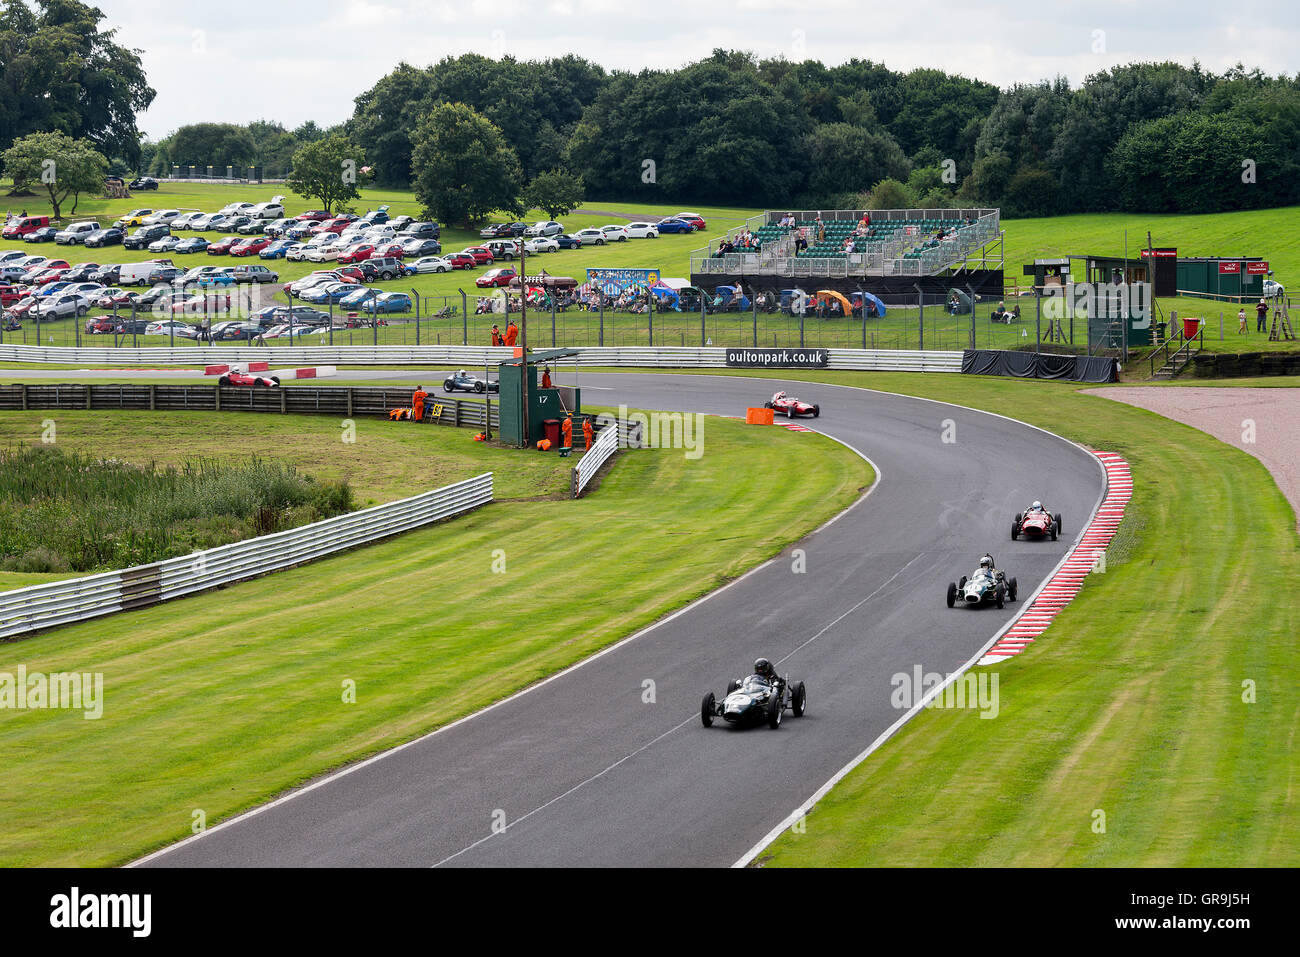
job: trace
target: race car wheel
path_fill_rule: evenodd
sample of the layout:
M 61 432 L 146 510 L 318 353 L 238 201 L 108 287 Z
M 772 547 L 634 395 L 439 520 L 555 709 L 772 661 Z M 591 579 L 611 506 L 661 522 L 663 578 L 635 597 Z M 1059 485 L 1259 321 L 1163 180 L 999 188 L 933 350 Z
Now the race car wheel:
M 1009 599 L 1013 602 L 1017 600 L 1017 595 L 1018 591 L 1016 578 L 1012 577 L 1009 582 Z
M 1054 521 L 1050 527 L 1050 537 L 1052 541 L 1056 541 L 1058 536 L 1057 528 Z
M 726 694 L 728 696 L 736 691 L 740 686 L 740 682 L 734 679 L 732 679 L 728 684 Z
M 253 387 L 256 388 L 264 387 L 265 384 L 260 376 L 253 379 Z
M 767 719 L 769 727 L 773 729 L 779 728 L 783 715 L 784 710 L 782 698 L 781 694 L 773 694 L 768 703 L 767 708 Z
M 710 691 L 703 697 L 701 708 L 701 717 L 702 725 L 707 728 L 712 726 L 716 705 L 715 695 Z
M 820 414 L 820 406 L 815 404 L 813 407 L 813 417 L 818 418 Z
M 485 385 L 480 381 L 475 383 L 474 390 L 477 393 L 483 393 L 485 390 Z
M 946 601 L 947 607 L 951 608 L 954 607 L 957 594 L 957 585 L 950 582 L 947 589 Z
M 996 594 L 996 598 L 995 600 L 997 608 L 1000 609 L 1004 608 L 1005 601 L 1004 596 L 1000 589 Z
M 806 707 L 806 692 L 805 683 L 801 681 L 794 686 L 792 698 L 792 707 L 793 713 L 796 717 L 800 717 L 805 713 Z
M 967 581 L 966 576 L 962 575 L 957 584 L 957 587 L 959 590 L 964 588 Z
M 219 386 L 230 386 L 230 381 L 228 376 L 223 375 L 218 379 Z
M 772 409 L 774 405 L 770 402 L 765 402 L 763 406 L 766 409 Z
M 443 386 L 445 392 L 450 393 L 454 391 L 453 383 L 451 379 L 444 381 Z
M 1054 517 L 1055 524 L 1058 535 L 1062 532 L 1062 522 L 1060 513 L 1056 513 Z
M 274 384 L 275 387 L 279 387 L 281 383 L 279 377 L 275 376 L 271 376 L 271 380 Z
M 1013 541 L 1018 540 L 1020 532 L 1020 526 L 1018 521 L 1013 521 L 1011 528 L 1011 537 Z

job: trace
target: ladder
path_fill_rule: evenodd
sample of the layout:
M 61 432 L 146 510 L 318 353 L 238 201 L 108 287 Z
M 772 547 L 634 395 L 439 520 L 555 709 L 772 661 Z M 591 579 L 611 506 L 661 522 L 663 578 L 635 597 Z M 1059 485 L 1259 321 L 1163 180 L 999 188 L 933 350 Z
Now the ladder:
M 1296 336 L 1293 331 L 1285 302 L 1282 302 L 1279 307 L 1274 309 L 1272 323 L 1269 336 L 1269 341 L 1279 341 L 1280 339 L 1295 340 Z

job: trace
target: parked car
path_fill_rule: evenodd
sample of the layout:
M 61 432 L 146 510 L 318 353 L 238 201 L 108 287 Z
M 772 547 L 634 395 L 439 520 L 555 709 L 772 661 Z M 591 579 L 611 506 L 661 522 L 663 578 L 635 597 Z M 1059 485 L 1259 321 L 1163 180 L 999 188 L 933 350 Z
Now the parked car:
M 90 248 L 102 247 L 117 244 L 122 244 L 125 238 L 125 230 L 115 226 L 94 231 L 85 236 L 83 242 L 85 247 Z
M 176 209 L 165 209 L 156 211 L 144 218 L 142 225 L 170 224 L 182 216 L 181 211 Z
M 451 265 L 453 269 L 471 269 L 477 267 L 477 262 L 474 256 L 466 252 L 456 252 L 447 255 L 444 260 Z
M 182 241 L 181 237 L 168 234 L 150 243 L 147 247 L 149 251 L 154 253 L 173 252 Z
M 40 303 L 39 312 L 42 319 L 49 318 L 59 319 L 85 316 L 92 307 L 90 300 L 85 296 L 78 293 L 62 293 Z
M 237 236 L 226 236 L 208 245 L 206 251 L 208 255 L 224 255 L 229 254 L 235 245 L 243 241 L 241 237 Z
M 667 217 L 657 222 L 657 229 L 660 234 L 678 233 L 691 233 L 695 232 L 697 227 L 694 224 L 682 219 L 674 217 Z
M 310 210 L 293 217 L 299 222 L 312 221 L 319 222 L 331 218 L 331 214 L 327 211 L 323 210 Z
M 580 249 L 583 243 L 581 238 L 575 235 L 567 234 L 561 234 L 554 237 L 558 246 L 561 250 L 568 249 Z
M 271 201 L 254 204 L 251 209 L 245 210 L 246 214 L 258 220 L 275 220 L 284 216 L 283 196 L 279 195 L 273 197 Z
M 357 288 L 355 284 L 338 281 L 331 281 L 316 285 L 304 290 L 298 297 L 303 301 L 319 304 L 338 303 Z
M 305 240 L 310 234 L 312 229 L 316 226 L 320 224 L 321 220 L 312 220 L 300 220 L 298 224 L 287 228 L 284 233 L 285 237 L 295 240 Z
M 0 230 L 0 235 L 5 239 L 20 239 L 36 230 L 50 226 L 49 216 L 25 216 L 17 218 Z
M 552 237 L 557 236 L 565 232 L 563 225 L 555 221 L 542 221 L 527 227 L 523 235 L 527 237 Z
M 436 256 L 426 256 L 405 264 L 404 271 L 409 275 L 416 274 L 449 272 L 455 267 L 446 259 Z
M 209 215 L 198 211 L 191 211 L 182 213 L 171 220 L 170 224 L 173 229 L 194 229 L 193 223 L 197 220 Z
M 246 282 L 267 283 L 278 282 L 280 276 L 263 264 L 242 263 L 233 267 L 232 272 L 238 282 Z
M 55 241 L 58 231 L 57 227 L 47 226 L 32 231 L 22 238 L 25 243 L 35 243 Z
M 295 248 L 301 248 L 301 245 L 288 240 L 277 240 L 270 243 L 258 252 L 259 258 L 271 260 L 276 259 L 285 258 L 287 253 Z
M 626 234 L 631 238 L 658 238 L 660 234 L 656 225 L 648 222 L 630 222 L 624 228 Z
M 696 229 L 701 231 L 706 229 L 706 222 L 699 214 L 691 212 L 680 212 L 673 218 L 681 219 L 693 225 Z
M 90 281 L 93 275 L 100 267 L 99 263 L 87 262 L 73 264 L 67 272 L 64 278 L 69 281 L 75 282 L 84 281 Z
M 558 252 L 560 247 L 556 239 L 549 236 L 541 236 L 524 241 L 524 247 L 526 252 L 530 254 L 537 254 L 549 252 Z
M 400 277 L 405 273 L 401 259 L 394 257 L 373 257 L 362 262 L 361 269 L 365 281 L 390 280 Z
M 600 231 L 607 242 L 618 241 L 620 242 L 625 241 L 629 238 L 629 233 L 626 227 L 618 224 L 613 224 L 600 227 Z
M 143 225 L 147 217 L 152 215 L 154 211 L 150 208 L 140 208 L 132 211 L 122 216 L 116 221 L 116 225 L 123 228 L 136 227 Z
M 431 239 L 440 240 L 440 227 L 437 222 L 429 221 L 413 221 L 400 229 L 401 236 L 407 238 Z
M 500 239 L 490 241 L 484 244 L 491 253 L 494 260 L 512 260 L 521 256 L 522 242 L 512 239 Z
M 27 296 L 27 292 L 23 287 L 16 285 L 4 283 L 6 284 L 0 284 L 0 307 L 6 308 L 16 303 Z
M 81 243 L 89 236 L 101 230 L 100 223 L 93 221 L 81 221 L 69 225 L 55 234 L 55 242 L 62 245 L 75 245 Z
M 435 256 L 441 253 L 442 248 L 439 240 L 411 238 L 406 240 L 401 243 L 404 258 L 416 258 L 428 256 Z
M 123 240 L 124 249 L 139 249 L 146 248 L 152 243 L 164 237 L 170 236 L 170 226 L 163 224 L 154 224 L 156 225 L 141 226 Z
M 159 187 L 159 181 L 153 177 L 145 176 L 133 180 L 128 184 L 128 188 L 132 190 L 152 190 L 156 191 Z
M 360 310 L 376 314 L 409 312 L 412 308 L 412 300 L 408 294 L 397 292 L 381 292 L 378 296 L 372 299 L 367 299 Z
M 253 238 L 245 239 L 239 242 L 231 248 L 230 252 L 233 257 L 240 257 L 251 256 L 257 254 L 270 245 L 272 241 L 268 238 L 264 237 L 255 237 Z
M 179 254 L 189 254 L 202 252 L 206 250 L 210 244 L 210 241 L 203 237 L 188 237 L 179 241 L 173 251 Z
M 364 243 L 353 247 L 344 252 L 340 253 L 337 258 L 340 263 L 359 263 L 369 258 L 374 253 L 376 248 L 373 244 L 368 243 Z
M 472 257 L 476 265 L 490 265 L 494 263 L 494 258 L 490 250 L 483 246 L 473 246 L 465 248 L 462 252 Z
M 282 218 L 265 223 L 262 228 L 264 234 L 273 238 L 281 238 L 290 226 L 296 224 L 296 220 L 290 219 Z
M 503 267 L 489 270 L 475 280 L 476 286 L 482 288 L 493 288 L 507 286 L 512 278 L 518 274 L 513 267 Z

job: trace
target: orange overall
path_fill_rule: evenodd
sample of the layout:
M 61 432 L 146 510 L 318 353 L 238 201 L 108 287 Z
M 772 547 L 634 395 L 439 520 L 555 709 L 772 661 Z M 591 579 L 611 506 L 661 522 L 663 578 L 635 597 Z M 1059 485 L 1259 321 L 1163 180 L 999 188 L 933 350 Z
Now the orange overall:
M 562 438 L 561 446 L 565 449 L 570 449 L 572 445 L 573 422 L 571 416 L 567 416 L 561 424 Z
M 512 319 L 508 326 L 505 335 L 505 344 L 508 346 L 514 346 L 517 341 L 519 333 L 518 328 Z
M 424 402 L 429 394 L 421 388 L 417 388 L 413 393 L 412 402 L 412 421 L 422 421 L 424 409 Z
M 593 443 L 594 430 L 590 419 L 584 419 L 582 427 L 586 449 L 590 449 Z

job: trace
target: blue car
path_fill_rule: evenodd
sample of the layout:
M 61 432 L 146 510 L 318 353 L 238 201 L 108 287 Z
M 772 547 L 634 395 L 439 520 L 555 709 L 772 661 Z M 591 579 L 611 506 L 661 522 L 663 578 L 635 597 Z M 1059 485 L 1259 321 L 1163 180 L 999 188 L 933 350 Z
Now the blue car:
M 692 224 L 683 220 L 671 217 L 662 220 L 657 224 L 657 228 L 660 234 L 675 233 L 690 233 L 695 231 L 696 227 Z
M 292 240 L 303 240 L 309 237 L 311 230 L 315 228 L 320 223 L 312 221 L 306 221 L 299 225 L 291 227 L 285 231 L 285 237 Z
M 561 234 L 554 237 L 560 249 L 575 249 L 581 247 L 581 241 L 572 235 L 568 234 Z
M 298 297 L 303 301 L 320 304 L 338 303 L 355 291 L 355 285 L 348 283 L 326 283 L 311 288 Z
M 298 243 L 288 240 L 278 240 L 260 251 L 258 255 L 262 259 L 277 259 L 284 258 L 287 252 Z
M 339 301 L 339 305 L 346 308 L 358 308 L 368 299 L 380 294 L 377 290 L 373 290 L 365 287 L 358 288 L 354 286 L 352 290 L 345 295 Z
M 233 271 L 209 272 L 198 279 L 198 286 L 205 287 L 227 286 L 236 284 L 236 278 Z
M 409 312 L 412 307 L 412 300 L 408 294 L 394 292 L 385 292 L 375 298 L 366 300 L 363 306 L 364 311 L 380 313 Z
M 182 240 L 175 246 L 173 251 L 180 254 L 204 252 L 210 244 L 210 241 L 205 238 L 196 236 L 187 238 Z

